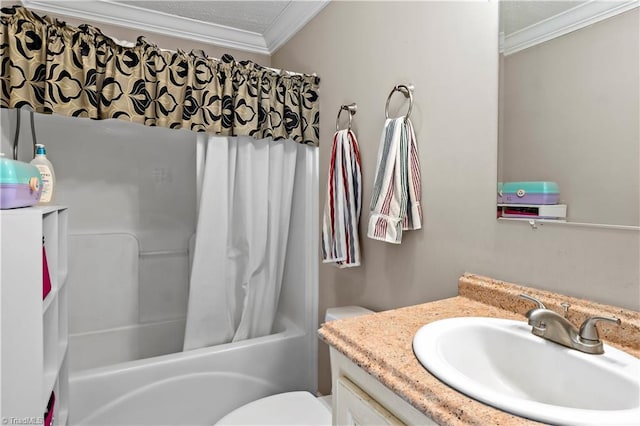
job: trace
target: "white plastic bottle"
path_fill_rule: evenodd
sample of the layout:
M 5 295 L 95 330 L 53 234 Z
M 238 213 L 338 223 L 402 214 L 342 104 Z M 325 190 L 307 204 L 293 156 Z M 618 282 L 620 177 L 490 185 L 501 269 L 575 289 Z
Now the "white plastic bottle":
M 46 157 L 46 147 L 42 144 L 36 144 L 36 154 L 34 159 L 29 163 L 38 168 L 42 178 L 43 187 L 39 203 L 40 205 L 47 204 L 52 204 L 54 200 L 55 190 L 55 176 L 52 164 Z

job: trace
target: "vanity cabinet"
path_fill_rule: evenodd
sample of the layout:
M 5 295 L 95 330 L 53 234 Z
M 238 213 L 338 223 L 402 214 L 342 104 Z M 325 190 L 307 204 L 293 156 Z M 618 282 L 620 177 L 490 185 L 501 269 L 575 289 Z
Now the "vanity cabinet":
M 332 371 L 333 400 L 332 398 L 333 425 L 368 425 L 372 424 L 381 425 L 438 425 L 433 420 L 412 406 L 369 374 L 356 365 L 341 353 L 332 347 L 330 351 Z
M 65 207 L 48 206 L 5 210 L 0 211 L 0 231 L 1 241 L 0 264 L 0 379 L 0 423 L 5 424 L 43 424 L 45 412 L 52 393 L 55 393 L 53 425 L 65 425 L 68 414 L 68 370 L 67 366 L 68 322 L 67 310 L 68 298 L 66 285 L 68 270 L 67 253 L 68 213 Z M 51 288 L 43 300 L 44 264 L 45 253 Z

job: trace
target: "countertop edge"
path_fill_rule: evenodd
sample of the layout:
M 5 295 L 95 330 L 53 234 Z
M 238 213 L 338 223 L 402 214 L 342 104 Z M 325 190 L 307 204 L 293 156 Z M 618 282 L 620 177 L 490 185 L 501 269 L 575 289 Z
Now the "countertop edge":
M 625 326 L 619 330 L 603 329 L 604 342 L 640 358 L 640 344 L 633 334 L 640 330 L 640 313 L 606 305 L 599 304 L 467 273 L 459 279 L 459 295 L 455 297 L 358 317 L 324 323 L 318 332 L 321 339 L 333 347 L 408 403 L 442 425 L 508 424 L 513 425 L 540 423 L 513 415 L 470 398 L 442 383 L 419 364 L 409 343 L 418 328 L 428 323 L 449 317 L 480 316 L 525 320 L 524 313 L 532 307 L 530 302 L 520 298 L 519 294 L 523 292 L 539 297 L 552 309 L 560 306 L 563 301 L 568 301 L 571 305 L 568 317 L 574 324 L 591 315 L 609 314 L 620 316 Z

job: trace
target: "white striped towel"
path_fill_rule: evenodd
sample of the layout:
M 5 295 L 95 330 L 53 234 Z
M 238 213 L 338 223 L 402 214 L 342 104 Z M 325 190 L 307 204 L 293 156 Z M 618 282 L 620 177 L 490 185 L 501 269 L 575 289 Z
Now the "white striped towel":
M 362 202 L 361 165 L 358 144 L 354 133 L 349 130 L 339 130 L 334 136 L 328 175 L 326 204 L 324 208 L 322 234 L 323 263 L 333 263 L 342 268 L 359 266 L 361 260 L 358 228 Z
M 382 134 L 377 159 L 377 168 L 370 209 L 371 210 L 368 228 L 368 237 L 374 239 L 397 244 L 401 243 L 403 230 L 415 230 L 421 228 L 422 221 L 420 168 L 415 134 L 410 120 L 404 117 L 392 119 L 387 119 Z

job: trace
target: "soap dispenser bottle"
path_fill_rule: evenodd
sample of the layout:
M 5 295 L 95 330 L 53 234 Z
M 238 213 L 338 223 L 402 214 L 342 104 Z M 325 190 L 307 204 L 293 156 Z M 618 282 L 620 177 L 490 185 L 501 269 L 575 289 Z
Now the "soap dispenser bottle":
M 54 200 L 55 186 L 55 176 L 52 164 L 46 157 L 46 147 L 42 144 L 36 144 L 36 153 L 34 159 L 29 163 L 38 168 L 39 171 L 42 178 L 42 186 L 43 186 L 39 204 L 52 204 Z

